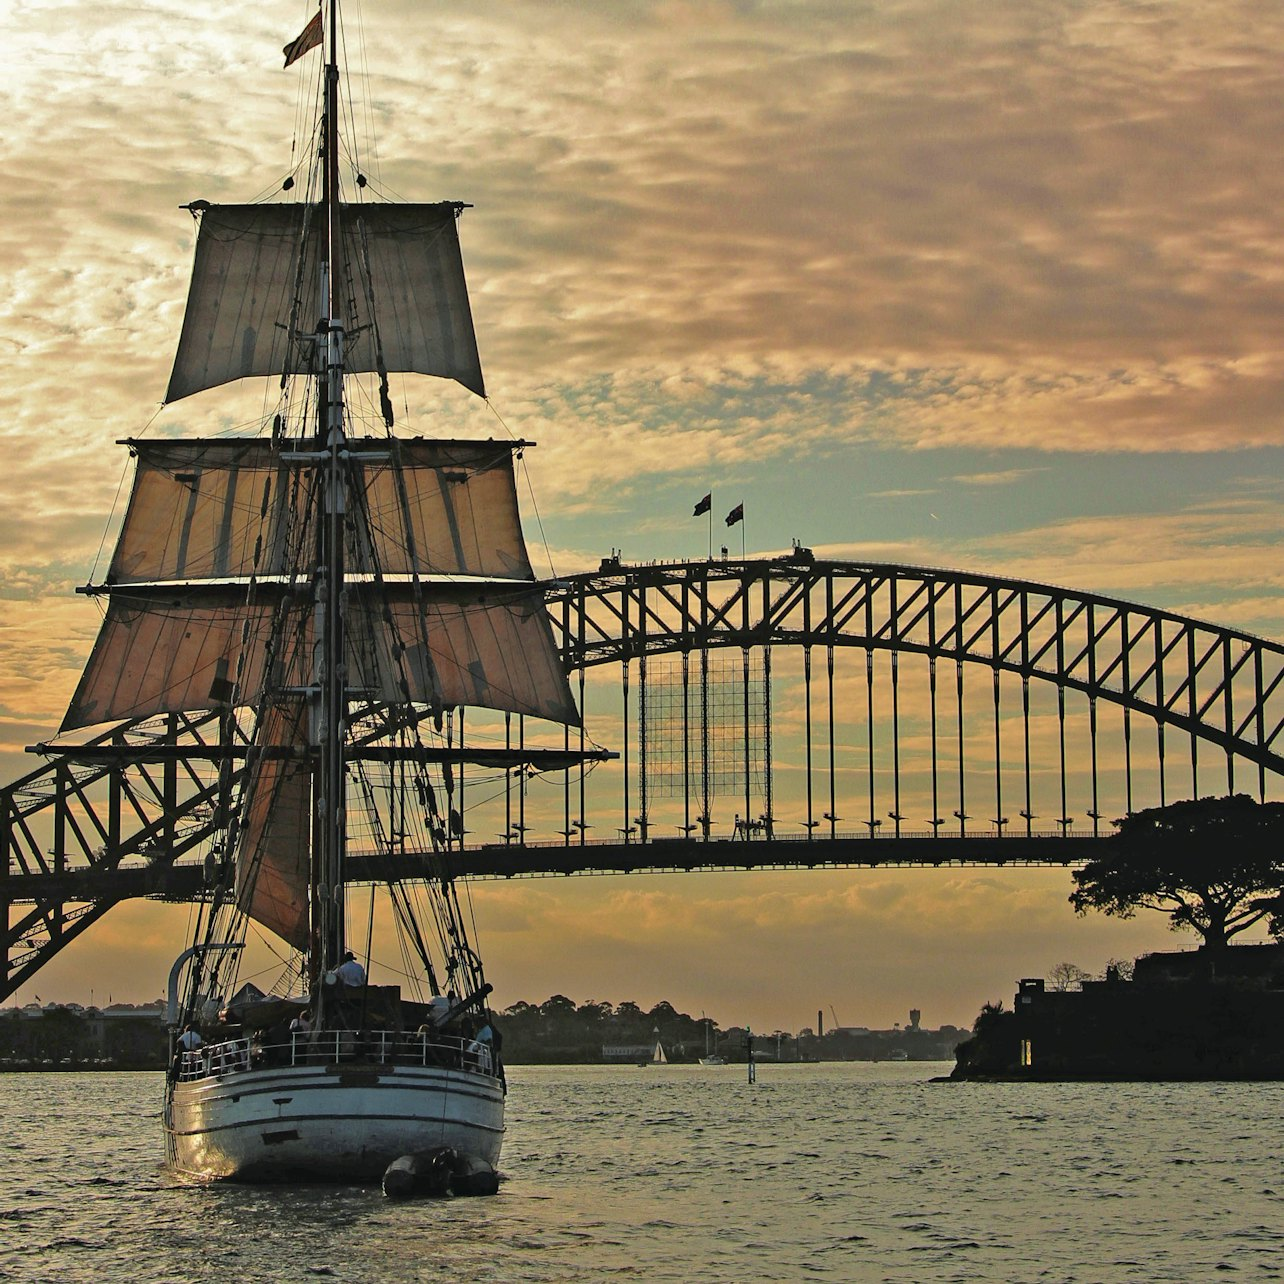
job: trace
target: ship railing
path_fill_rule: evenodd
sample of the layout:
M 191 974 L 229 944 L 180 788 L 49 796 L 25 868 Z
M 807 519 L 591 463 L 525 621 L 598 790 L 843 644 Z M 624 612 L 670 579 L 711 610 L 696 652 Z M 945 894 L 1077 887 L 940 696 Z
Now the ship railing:
M 180 1052 L 178 1076 L 180 1083 L 213 1076 L 219 1076 L 235 1070 L 249 1069 L 251 1065 L 251 1040 L 243 1037 L 202 1046 L 198 1049 Z
M 416 1065 L 464 1070 L 492 1076 L 496 1073 L 491 1044 L 484 1040 L 449 1036 L 430 1031 L 406 1032 L 340 1029 L 291 1033 L 288 1042 L 262 1042 L 245 1036 L 210 1044 L 193 1051 L 180 1053 L 177 1077 L 181 1083 L 231 1072 L 273 1066 L 300 1066 L 358 1062 L 388 1065 Z
M 290 1048 L 290 1064 L 312 1064 L 329 1061 L 341 1062 L 358 1059 L 386 1064 L 438 1066 L 479 1071 L 488 1075 L 494 1073 L 491 1045 L 483 1040 L 449 1036 L 431 1031 L 406 1032 L 339 1029 L 292 1034 Z

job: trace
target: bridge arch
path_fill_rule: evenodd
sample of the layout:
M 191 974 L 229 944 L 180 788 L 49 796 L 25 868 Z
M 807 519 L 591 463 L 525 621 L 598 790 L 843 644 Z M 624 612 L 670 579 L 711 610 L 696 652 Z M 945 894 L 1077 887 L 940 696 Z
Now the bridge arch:
M 817 559 L 800 549 L 782 558 L 629 565 L 607 558 L 597 572 L 568 577 L 555 586 L 549 607 L 569 671 L 707 648 L 844 647 L 955 662 L 1018 676 L 1023 684 L 1040 681 L 1087 697 L 1094 719 L 1096 701 L 1108 702 L 1156 724 L 1162 758 L 1165 727 L 1221 749 L 1226 758 L 1228 789 L 1236 788 L 1235 760 L 1256 766 L 1258 793 L 1265 795 L 1267 773 L 1284 773 L 1284 645 L 1229 628 L 1124 600 L 1038 583 L 933 567 Z

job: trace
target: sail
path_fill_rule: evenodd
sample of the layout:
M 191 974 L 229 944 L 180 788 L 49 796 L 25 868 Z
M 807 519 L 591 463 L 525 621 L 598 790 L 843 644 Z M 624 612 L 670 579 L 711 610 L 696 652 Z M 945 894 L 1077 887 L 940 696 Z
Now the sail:
M 281 584 L 233 585 L 113 589 L 99 636 L 60 730 L 164 713 L 256 704 L 269 689 L 306 686 L 312 679 L 312 605 L 308 588 Z M 541 590 L 500 584 L 426 585 L 400 582 L 385 585 L 349 584 L 346 610 L 349 684 L 365 698 L 396 702 L 413 701 L 439 708 L 474 705 L 578 725 L 579 717 L 557 651 Z
M 265 440 L 221 439 L 127 443 L 138 457 L 134 485 L 107 579 L 108 584 L 286 575 L 311 554 L 304 520 L 313 465 Z M 353 574 L 455 575 L 530 580 L 534 578 L 521 529 L 513 470 L 512 445 L 504 442 L 357 438 L 348 443 L 355 505 L 365 510 L 362 542 L 351 541 L 346 563 Z
M 165 402 L 170 402 L 242 377 L 316 373 L 317 319 L 315 303 L 318 288 L 321 214 L 317 204 L 203 205 L 187 308 Z M 485 394 L 457 232 L 458 202 L 429 204 L 365 204 L 341 206 L 341 260 L 337 267 L 337 292 L 346 326 L 344 365 L 348 372 L 412 372 L 454 379 L 481 397 Z
M 236 897 L 241 910 L 296 948 L 304 949 L 308 944 L 311 768 L 306 752 L 308 743 L 306 702 L 302 698 L 272 700 L 261 716 L 257 742 L 263 753 L 251 766 L 236 858 Z M 298 751 L 292 756 L 270 752 L 290 749 Z

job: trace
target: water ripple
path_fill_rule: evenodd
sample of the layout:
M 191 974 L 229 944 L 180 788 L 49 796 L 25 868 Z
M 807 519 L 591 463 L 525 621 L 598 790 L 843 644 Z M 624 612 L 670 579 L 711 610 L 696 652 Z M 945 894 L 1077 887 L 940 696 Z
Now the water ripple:
M 927 1085 L 940 1066 L 878 1065 L 763 1066 L 756 1087 L 697 1067 L 672 1066 L 640 1077 L 631 1067 L 514 1067 L 501 1191 L 494 1199 L 389 1205 L 376 1188 L 253 1188 L 177 1181 L 160 1168 L 159 1075 L 4 1075 L 0 1081 L 7 1135 L 0 1147 L 0 1278 L 80 1284 L 103 1281 L 274 1284 L 310 1277 L 375 1284 L 385 1281 L 477 1281 L 484 1284 L 598 1284 L 606 1276 L 665 1284 L 706 1281 L 985 1282 L 1092 1284 L 1114 1279 L 1156 1284 L 1222 1277 L 1274 1280 L 1284 1277 L 1278 1147 L 1261 1121 L 1278 1117 L 1284 1084 Z

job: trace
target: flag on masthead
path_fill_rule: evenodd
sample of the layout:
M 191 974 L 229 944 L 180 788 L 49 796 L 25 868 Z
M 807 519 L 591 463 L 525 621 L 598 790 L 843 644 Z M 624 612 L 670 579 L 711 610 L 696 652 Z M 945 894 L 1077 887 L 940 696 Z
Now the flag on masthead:
M 323 37 L 322 15 L 319 8 L 317 12 L 294 41 L 282 48 L 285 58 L 284 67 L 287 68 L 309 51 L 321 44 Z
M 697 502 L 694 508 L 693 516 L 699 516 L 710 511 L 712 498 L 711 492 Z
M 725 520 L 727 526 L 729 527 L 743 520 L 744 516 L 744 506 L 742 502 L 732 509 L 728 514 Z

